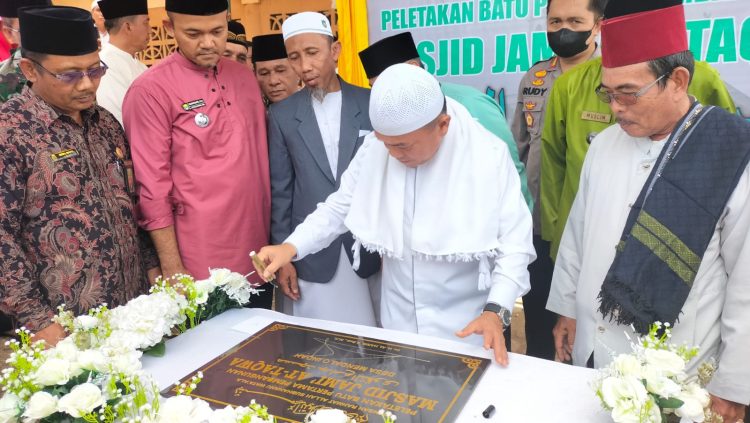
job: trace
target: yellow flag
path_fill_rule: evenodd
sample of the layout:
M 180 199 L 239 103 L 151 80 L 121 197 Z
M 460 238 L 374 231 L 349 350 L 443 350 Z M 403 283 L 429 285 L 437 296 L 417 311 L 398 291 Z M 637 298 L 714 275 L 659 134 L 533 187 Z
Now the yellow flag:
M 369 39 L 366 0 L 337 0 L 338 22 L 338 36 L 342 46 L 342 51 L 339 60 L 338 67 L 339 75 L 349 83 L 363 87 L 369 88 L 369 83 L 361 63 L 358 53 L 369 46 Z

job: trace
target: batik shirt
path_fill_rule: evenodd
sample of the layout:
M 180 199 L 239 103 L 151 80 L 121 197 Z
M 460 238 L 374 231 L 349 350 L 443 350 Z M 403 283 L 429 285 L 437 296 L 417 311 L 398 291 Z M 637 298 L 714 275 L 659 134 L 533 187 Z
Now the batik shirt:
M 21 92 L 26 80 L 18 65 L 21 58 L 20 53 L 20 49 L 16 49 L 8 59 L 0 63 L 0 103 L 3 103 L 13 96 Z
M 82 111 L 82 127 L 68 116 L 59 113 L 27 87 L 19 95 L 0 106 L 0 241 L 0 310 L 31 330 L 39 330 L 50 324 L 50 320 L 59 304 L 79 315 L 104 302 L 112 308 L 148 290 L 144 269 L 155 265 L 155 255 L 137 229 L 131 195 L 133 180 L 126 139 L 122 128 L 112 114 L 98 106 Z

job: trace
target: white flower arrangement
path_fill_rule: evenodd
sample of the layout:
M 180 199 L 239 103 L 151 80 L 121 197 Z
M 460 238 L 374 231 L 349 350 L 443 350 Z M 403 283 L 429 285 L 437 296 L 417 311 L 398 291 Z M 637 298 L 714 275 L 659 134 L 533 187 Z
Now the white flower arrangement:
M 69 335 L 53 348 L 46 349 L 43 341 L 33 342 L 33 335 L 23 327 L 15 332 L 19 339 L 7 342 L 12 352 L 6 363 L 10 366 L 0 371 L 0 385 L 4 394 L 0 399 L 0 423 L 32 422 L 36 421 L 53 422 L 81 421 L 110 423 L 125 422 L 164 423 L 168 422 L 251 423 L 274 422 L 266 408 L 253 402 L 247 407 L 230 407 L 213 411 L 205 401 L 188 396 L 200 381 L 200 376 L 181 388 L 181 394 L 167 399 L 160 397 L 158 387 L 151 377 L 141 370 L 142 351 L 160 345 L 165 336 L 182 332 L 230 308 L 243 306 L 257 290 L 242 275 L 223 269 L 212 270 L 209 279 L 196 282 L 191 276 L 179 275 L 169 282 L 158 281 L 147 295 L 142 295 L 119 307 L 110 310 L 104 305 L 91 310 L 85 315 L 76 317 L 62 307 L 54 320 L 65 328 Z
M 600 370 L 592 385 L 605 410 L 610 411 L 615 423 L 659 423 L 667 421 L 669 415 L 673 415 L 680 418 L 680 423 L 703 422 L 709 406 L 710 396 L 697 379 L 688 377 L 685 371 L 687 365 L 697 354 L 697 349 L 684 346 L 675 346 L 669 343 L 671 332 L 669 323 L 656 322 L 651 328 L 649 334 L 640 337 L 636 343 L 632 344 L 633 353 L 618 355 L 609 366 Z M 715 369 L 712 363 L 702 365 L 700 371 L 704 376 L 701 382 L 705 385 Z

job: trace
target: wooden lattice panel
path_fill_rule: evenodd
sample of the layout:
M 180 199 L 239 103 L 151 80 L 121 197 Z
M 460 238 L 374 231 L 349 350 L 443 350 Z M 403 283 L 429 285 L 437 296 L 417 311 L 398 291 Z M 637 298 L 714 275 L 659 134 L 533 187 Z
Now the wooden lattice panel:
M 177 46 L 174 38 L 168 34 L 164 27 L 160 26 L 152 26 L 150 36 L 151 40 L 146 50 L 137 54 L 137 58 L 148 66 L 151 66 L 167 56 L 176 50 Z

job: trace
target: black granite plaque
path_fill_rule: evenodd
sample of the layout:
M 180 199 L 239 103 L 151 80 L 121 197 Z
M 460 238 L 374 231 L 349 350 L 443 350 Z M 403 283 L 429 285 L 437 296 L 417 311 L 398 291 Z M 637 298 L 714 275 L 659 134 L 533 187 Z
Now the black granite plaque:
M 383 421 L 377 414 L 381 408 L 396 413 L 398 423 L 454 422 L 489 364 L 487 359 L 301 326 L 275 322 L 183 378 L 184 383 L 200 370 L 204 375 L 203 380 L 192 394 L 218 408 L 226 405 L 245 406 L 253 399 L 266 406 L 279 422 L 301 422 L 307 414 L 319 408 L 340 408 L 360 423 Z M 174 389 L 170 389 L 164 395 L 174 395 Z

